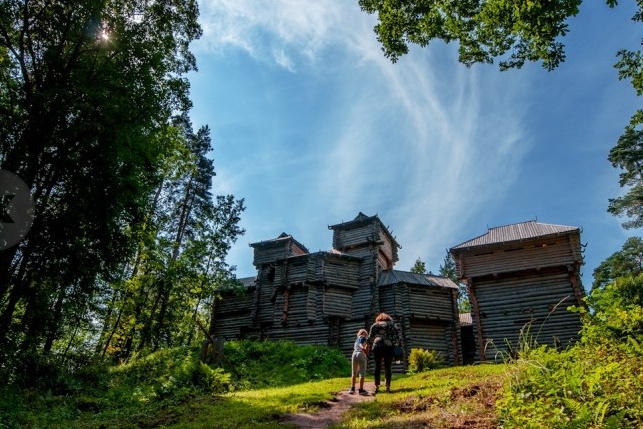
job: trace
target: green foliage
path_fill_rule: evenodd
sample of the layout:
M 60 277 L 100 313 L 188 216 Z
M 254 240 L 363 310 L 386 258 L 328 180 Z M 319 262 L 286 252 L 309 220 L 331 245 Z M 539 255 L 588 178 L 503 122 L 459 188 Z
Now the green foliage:
M 505 390 L 503 399 L 496 404 L 504 428 L 616 428 L 620 429 L 643 427 L 643 399 L 639 393 L 643 387 L 643 348 L 640 343 L 643 338 L 643 274 L 618 279 L 602 288 L 594 288 L 586 299 L 590 309 L 583 307 L 573 309 L 583 316 L 582 340 L 574 346 L 561 352 L 543 347 L 532 347 L 521 351 L 517 362 L 519 368 Z
M 592 289 L 601 288 L 615 280 L 616 278 L 631 275 L 637 275 L 643 271 L 643 240 L 639 237 L 630 237 L 625 242 L 620 250 L 612 254 L 597 267 L 595 269 L 593 273 L 594 280 L 592 285 Z
M 408 373 L 417 373 L 432 370 L 444 366 L 444 358 L 438 351 L 432 350 L 427 350 L 419 348 L 412 348 L 408 360 Z
M 619 186 L 629 189 L 624 195 L 609 200 L 608 212 L 616 216 L 625 217 L 630 219 L 621 225 L 627 229 L 643 227 L 643 204 L 640 199 L 643 191 L 643 179 L 641 165 L 643 158 L 643 130 L 641 130 L 641 120 L 643 113 L 640 111 L 632 117 L 631 123 L 625 129 L 623 135 L 619 138 L 617 143 L 610 151 L 608 158 L 612 166 L 621 170 L 619 177 Z M 643 89 L 639 86 L 637 92 Z
M 418 274 L 427 274 L 426 265 L 419 257 L 415 262 L 413 266 L 411 267 L 410 272 Z
M 395 2 L 384 0 L 359 0 L 360 8 L 369 13 L 377 13 L 379 21 L 374 28 L 386 56 L 394 62 L 401 56 L 408 53 L 408 45 L 412 43 L 425 47 L 435 38 L 444 42 L 459 41 L 459 60 L 468 65 L 478 62 L 492 63 L 495 58 L 501 58 L 500 68 L 521 67 L 527 61 L 542 61 L 543 67 L 551 71 L 565 59 L 564 48 L 559 39 L 567 34 L 567 20 L 577 14 L 582 0 L 550 1 L 546 2 L 517 0 L 473 0 L 451 1 L 422 0 Z
M 136 254 L 125 263 L 122 270 L 127 275 L 110 284 L 112 291 L 101 298 L 105 311 L 100 312 L 104 327 L 99 343 L 103 354 L 125 361 L 134 352 L 148 347 L 155 349 L 170 346 L 194 344 L 201 338 L 195 319 L 200 316 L 209 320 L 211 304 L 219 288 L 232 281 L 233 269 L 226 264 L 225 258 L 231 246 L 244 231 L 238 225 L 241 213 L 245 208 L 242 200 L 237 200 L 231 195 L 213 197 L 210 193 L 214 171 L 212 160 L 207 158 L 212 148 L 208 128 L 204 127 L 194 133 L 190 120 L 185 115 L 173 118 L 173 125 L 166 130 L 173 149 L 164 160 L 161 181 L 153 192 L 149 194 L 149 209 L 144 222 L 131 225 L 132 231 L 140 237 Z
M 639 428 L 643 423 L 643 399 L 639 393 L 643 387 L 642 367 L 643 355 L 631 348 L 627 351 L 613 344 L 580 345 L 562 352 L 544 348 L 532 349 L 529 354 L 523 357 L 518 370 L 506 388 L 503 397 L 496 405 L 503 427 L 507 429 L 518 428 L 597 428 Z
M 444 277 L 448 278 L 458 285 L 459 282 L 456 272 L 456 267 L 455 262 L 450 252 L 448 250 L 442 263 L 439 268 L 439 274 Z
M 91 365 L 75 373 L 75 387 L 64 392 L 44 389 L 19 390 L 8 386 L 0 387 L 0 427 L 49 428 L 127 428 L 164 426 L 175 420 L 177 415 L 187 414 L 185 418 L 191 421 L 195 418 L 194 410 L 205 404 L 215 404 L 216 410 L 205 412 L 205 416 L 226 420 L 230 427 L 244 427 L 254 421 L 261 420 L 271 421 L 275 412 L 293 412 L 304 406 L 309 408 L 332 397 L 327 389 L 339 390 L 345 386 L 350 375 L 350 362 L 336 349 L 319 346 L 298 346 L 290 342 L 268 342 L 239 341 L 226 343 L 225 352 L 229 361 L 234 363 L 235 379 L 224 368 L 214 368 L 199 362 L 199 348 L 178 347 L 150 353 L 145 350 L 131 358 L 128 363 L 111 367 Z M 322 390 L 314 381 L 338 376 L 342 378 L 323 383 Z M 304 383 L 288 389 L 283 387 L 266 390 L 255 390 L 260 387 L 293 385 Z M 243 388 L 247 392 L 241 401 L 236 399 L 237 395 L 244 395 Z M 234 395 L 225 395 L 234 389 Z
M 616 146 L 611 150 L 608 158 L 614 167 L 624 170 L 619 176 L 619 186 L 628 188 L 625 195 L 609 200 L 609 212 L 614 215 L 628 218 L 630 219 L 621 225 L 626 229 L 643 227 L 643 205 L 641 197 L 643 193 L 643 179 L 641 167 L 643 152 L 642 148 L 643 128 L 643 110 L 639 109 L 632 116 L 623 134 L 619 139 Z M 643 95 L 643 53 L 639 51 L 632 51 L 623 49 L 617 53 L 618 61 L 614 66 L 618 71 L 619 80 L 629 80 L 638 97 Z M 638 10 L 631 19 L 635 22 L 643 23 L 643 4 L 638 1 Z M 611 0 L 607 3 L 612 7 L 616 5 L 617 1 Z
M 194 348 L 179 347 L 179 348 L 166 349 L 133 359 L 130 363 L 114 367 L 111 373 L 112 377 L 107 398 L 115 403 L 128 402 L 147 402 L 171 397 L 178 400 L 195 392 L 215 394 L 227 391 L 230 385 L 230 375 L 226 373 L 220 368 L 212 368 L 200 362 L 198 349 Z
M 324 346 L 299 346 L 290 341 L 258 341 L 245 340 L 225 342 L 224 352 L 227 357 L 228 364 L 224 363 L 224 368 L 231 364 L 230 371 L 237 374 L 233 382 L 240 388 L 257 388 L 269 386 L 283 386 L 341 376 L 350 376 L 351 370 L 350 361 L 337 349 Z
M 581 308 L 575 310 L 582 314 L 584 319 L 582 334 L 583 341 L 587 343 L 594 343 L 606 341 L 624 342 L 630 337 L 638 341 L 643 341 L 643 273 L 636 276 L 630 276 L 618 278 L 613 282 L 600 289 L 593 289 L 586 299 L 591 311 Z
M 89 340 L 95 341 L 103 327 L 108 334 L 121 312 L 112 304 L 136 298 L 135 293 L 124 298 L 120 288 L 134 268 L 128 265 L 142 240 L 153 240 L 142 232 L 154 205 L 151 197 L 164 179 L 164 170 L 175 153 L 196 153 L 175 150 L 181 137 L 170 129 L 171 115 L 189 111 L 187 73 L 197 66 L 188 45 L 201 34 L 196 0 L 135 1 L 53 0 L 49 1 L 6 1 L 0 3 L 0 131 L 2 138 L 0 154 L 1 167 L 19 175 L 30 188 L 37 209 L 34 224 L 26 240 L 0 254 L 0 359 L 0 384 L 19 379 L 24 384 L 39 385 L 44 362 L 57 355 L 51 362 L 67 360 Z M 166 297 L 164 289 L 158 298 L 159 320 L 159 338 L 182 316 L 165 309 L 166 301 L 184 297 Z M 109 326 L 98 326 L 104 313 L 115 314 Z M 199 165 L 199 171 L 209 172 L 208 165 Z M 155 273 L 148 272 L 148 286 Z M 194 156 L 192 165 L 202 160 Z
M 444 277 L 448 278 L 454 282 L 458 287 L 458 307 L 460 313 L 469 313 L 471 310 L 471 304 L 468 295 L 466 284 L 460 281 L 456 273 L 456 266 L 453 257 L 449 251 L 447 250 L 443 263 L 439 268 L 439 274 Z

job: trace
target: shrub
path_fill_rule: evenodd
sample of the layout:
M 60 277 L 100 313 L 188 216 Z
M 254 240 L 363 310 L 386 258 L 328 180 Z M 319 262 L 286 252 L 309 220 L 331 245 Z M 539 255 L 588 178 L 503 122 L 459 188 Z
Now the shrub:
M 199 361 L 199 348 L 177 347 L 156 352 L 135 359 L 131 362 L 112 369 L 113 380 L 109 395 L 114 402 L 132 400 L 147 402 L 151 400 L 173 397 L 180 399 L 192 393 L 221 393 L 228 390 L 230 383 L 230 375 L 220 368 L 213 368 Z
M 427 350 L 419 348 L 412 348 L 408 359 L 409 363 L 408 373 L 418 373 L 441 367 L 444 365 L 444 360 L 441 354 L 434 350 Z
M 642 356 L 627 355 L 616 345 L 580 345 L 561 352 L 543 347 L 533 349 L 528 355 L 522 357 L 517 370 L 510 382 L 505 388 L 502 399 L 495 404 L 503 429 L 531 428 L 590 429 L 607 428 L 622 429 L 643 427 L 643 400 L 639 393 L 643 387 Z
M 298 345 L 291 341 L 260 341 L 245 340 L 225 342 L 224 353 L 227 358 L 224 366 L 235 375 L 234 382 L 238 388 L 251 388 L 284 386 L 329 378 L 350 376 L 351 370 L 350 360 L 345 357 L 340 350 L 326 346 L 312 345 L 304 346 Z
M 618 278 L 613 282 L 600 289 L 594 289 L 586 299 L 591 311 L 584 308 L 577 308 L 573 309 L 582 314 L 584 322 L 582 336 L 584 342 L 598 342 L 607 340 L 626 340 L 630 337 L 643 342 L 643 274 L 635 276 L 630 276 Z
M 640 394 L 643 387 L 643 275 L 619 278 L 601 289 L 594 289 L 586 299 L 590 308 L 572 308 L 582 315 L 581 343 L 561 352 L 544 347 L 528 348 L 519 355 L 517 370 L 514 377 L 505 390 L 502 399 L 495 404 L 503 428 L 617 429 L 638 428 L 643 427 L 643 399 Z

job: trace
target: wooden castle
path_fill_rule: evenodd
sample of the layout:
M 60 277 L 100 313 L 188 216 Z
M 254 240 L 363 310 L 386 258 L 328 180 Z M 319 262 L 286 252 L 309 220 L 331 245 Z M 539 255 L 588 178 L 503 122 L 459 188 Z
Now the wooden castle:
M 327 227 L 333 231 L 332 250 L 311 252 L 290 235 L 283 233 L 277 238 L 250 244 L 254 251 L 253 263 L 257 270 L 257 277 L 241 279 L 245 286 L 241 293 L 226 292 L 216 303 L 213 315 L 215 336 L 230 339 L 250 338 L 259 339 L 288 339 L 300 344 L 320 344 L 336 346 L 342 350 L 347 357 L 351 355 L 357 331 L 362 328 L 368 329 L 379 312 L 387 312 L 398 322 L 407 356 L 412 347 L 437 350 L 449 365 L 461 364 L 461 346 L 457 300 L 458 286 L 447 278 L 395 270 L 394 266 L 398 259 L 399 244 L 377 216 L 369 216 L 359 213 L 355 219 Z
M 472 321 L 476 350 L 476 361 L 495 361 L 505 353 L 512 354 L 521 346 L 522 341 L 531 341 L 552 346 L 565 346 L 575 341 L 581 326 L 580 316 L 566 309 L 571 305 L 582 305 L 583 289 L 580 280 L 580 268 L 583 263 L 579 228 L 530 221 L 489 229 L 485 234 L 457 245 L 449 250 L 455 261 L 457 275 L 466 285 L 472 308 Z

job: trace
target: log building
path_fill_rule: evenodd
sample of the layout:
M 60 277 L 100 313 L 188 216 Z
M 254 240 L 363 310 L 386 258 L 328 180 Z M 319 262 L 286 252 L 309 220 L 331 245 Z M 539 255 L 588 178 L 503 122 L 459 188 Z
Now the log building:
M 337 346 L 350 358 L 357 331 L 362 328 L 368 329 L 379 312 L 387 312 L 398 322 L 407 356 L 412 348 L 421 348 L 439 351 L 447 363 L 453 365 L 461 364 L 460 328 L 457 301 L 457 285 L 447 278 L 395 270 L 394 266 L 398 259 L 399 244 L 377 216 L 368 216 L 360 212 L 354 220 L 327 227 L 333 231 L 332 250 L 311 252 L 290 235 L 283 233 L 277 238 L 250 244 L 254 251 L 253 263 L 257 270 L 257 277 L 241 279 L 245 286 L 240 293 L 226 292 L 216 304 L 214 314 L 214 335 L 228 339 L 252 338 L 259 339 L 288 339 L 300 344 L 320 344 Z M 405 370 L 402 364 L 394 370 Z
M 583 289 L 580 280 L 580 268 L 583 263 L 579 228 L 528 221 L 489 229 L 485 234 L 462 243 L 449 249 L 456 266 L 456 274 L 466 285 L 472 309 L 472 321 L 476 350 L 476 361 L 491 361 L 499 359 L 505 353 L 512 354 L 519 349 L 521 341 L 529 341 L 552 346 L 565 346 L 575 341 L 581 327 L 580 316 L 566 309 L 571 305 L 582 305 Z

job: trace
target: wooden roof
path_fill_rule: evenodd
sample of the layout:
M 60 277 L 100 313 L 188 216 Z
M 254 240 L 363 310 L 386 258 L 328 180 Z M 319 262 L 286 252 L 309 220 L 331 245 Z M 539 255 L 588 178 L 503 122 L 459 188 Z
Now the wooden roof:
M 459 322 L 461 326 L 472 326 L 473 323 L 472 318 L 472 314 L 470 313 L 460 313 L 459 316 Z
M 445 288 L 458 289 L 458 286 L 451 280 L 445 277 L 426 274 L 421 274 L 396 270 L 386 270 L 381 272 L 378 282 L 378 286 L 384 286 L 402 283 L 437 287 Z
M 581 230 L 577 227 L 540 223 L 533 220 L 530 221 L 491 228 L 486 233 L 475 238 L 464 242 L 451 248 L 451 250 L 465 249 L 469 248 L 485 246 L 495 244 L 501 244 L 520 241 L 522 240 L 570 233 L 579 231 Z
M 254 287 L 255 285 L 256 276 L 253 276 L 251 277 L 237 278 L 237 281 L 241 282 L 246 288 Z
M 253 290 L 256 286 L 255 281 L 257 277 L 255 276 L 251 276 L 253 277 L 236 278 L 235 281 L 241 283 L 243 287 L 248 291 Z M 224 294 L 237 291 L 237 285 L 232 283 L 227 283 L 229 284 L 221 285 L 220 292 Z
M 394 249 L 401 248 L 399 244 L 385 225 L 381 221 L 377 215 L 372 216 L 368 216 L 361 212 L 359 212 L 357 216 L 351 221 L 344 222 L 337 224 L 333 225 L 329 225 L 328 228 L 332 230 L 341 229 L 350 230 L 348 229 L 358 228 L 370 223 L 376 220 L 381 226 L 383 231 L 384 231 L 391 241 Z
M 339 251 L 335 249 L 331 249 L 329 250 L 322 250 L 315 252 L 311 252 L 303 254 L 297 255 L 293 255 L 286 257 L 277 259 L 276 262 L 281 263 L 286 262 L 293 261 L 297 259 L 314 258 L 319 258 L 319 257 L 327 259 L 329 258 L 336 259 L 347 259 L 361 262 L 363 260 L 362 258 L 345 253 Z
M 264 240 L 254 243 L 250 243 L 249 246 L 255 248 L 261 248 L 270 246 L 286 241 L 291 241 L 299 247 L 306 253 L 309 253 L 308 249 L 302 244 L 296 240 L 295 240 L 293 236 L 284 232 L 282 232 L 278 237 L 274 239 Z

